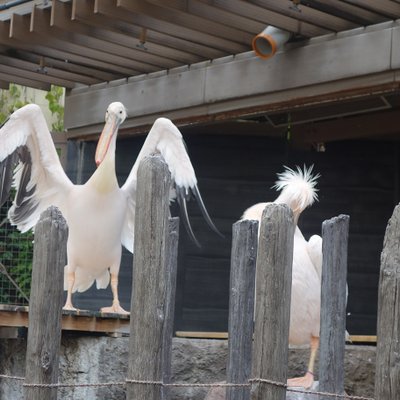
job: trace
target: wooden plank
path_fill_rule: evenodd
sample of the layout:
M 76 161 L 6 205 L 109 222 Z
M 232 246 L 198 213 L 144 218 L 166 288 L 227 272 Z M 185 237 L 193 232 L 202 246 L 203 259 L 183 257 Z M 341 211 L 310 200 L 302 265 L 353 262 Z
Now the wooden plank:
M 127 12 L 125 13 L 115 7 L 109 2 L 99 2 L 95 3 L 95 0 L 73 0 L 72 14 L 71 19 L 78 20 L 88 25 L 103 29 L 107 29 L 116 32 L 130 35 L 139 40 L 142 29 L 145 28 L 139 15 Z M 179 38 L 170 35 L 164 32 L 160 32 L 148 29 L 147 32 L 147 39 L 150 43 L 154 42 L 158 45 L 187 53 L 191 56 L 200 56 L 207 59 L 217 58 L 227 54 L 226 52 L 211 48 L 206 44 L 200 44 L 192 42 L 183 37 Z
M 236 222 L 233 226 L 230 279 L 229 317 L 228 328 L 229 333 L 227 369 L 227 382 L 237 384 L 246 384 L 251 374 L 251 354 L 253 339 L 253 326 L 256 266 L 258 237 L 258 221 L 245 220 Z M 226 396 L 227 400 L 250 400 L 250 387 L 228 387 L 226 391 Z
M 65 54 L 63 59 L 73 59 L 75 55 L 80 56 L 83 61 L 83 64 L 90 64 L 90 60 L 92 61 L 92 65 L 105 66 L 108 70 L 118 72 L 126 76 L 138 74 L 140 72 L 132 68 L 131 69 L 129 60 L 102 52 L 98 50 L 89 49 L 84 46 L 78 45 L 54 38 L 50 35 L 45 35 L 34 32 L 30 32 L 30 16 L 28 15 L 21 16 L 13 13 L 10 25 L 10 38 L 14 38 L 19 40 L 26 44 L 37 45 L 42 47 L 51 48 Z
M 141 0 L 135 0 L 128 3 L 135 4 L 136 9 L 154 17 L 166 21 L 172 21 L 179 26 L 184 26 L 193 29 L 235 42 L 247 45 L 250 43 L 254 35 L 248 31 L 245 31 L 241 26 L 232 27 L 228 24 L 214 21 L 207 13 L 203 14 L 198 12 L 197 14 L 193 13 L 189 8 L 189 4 L 185 7 L 176 7 L 175 2 L 173 1 L 148 0 L 145 2 Z M 206 10 L 207 5 L 201 3 L 198 9 Z M 128 2 L 124 3 L 125 0 L 119 0 L 119 5 L 126 6 Z M 219 9 L 214 9 L 215 12 L 214 17 L 218 14 Z
M 0 63 L 12 67 L 23 70 L 28 71 L 36 77 L 38 73 L 45 76 L 38 79 L 49 83 L 70 88 L 75 87 L 77 82 L 89 85 L 97 83 L 101 81 L 92 77 L 66 71 L 59 70 L 47 65 L 45 59 L 42 60 L 44 65 L 40 66 L 40 59 L 38 63 L 34 63 L 17 58 L 0 54 Z M 44 70 L 40 70 L 41 66 Z
M 10 58 L 0 56 L 0 72 L 4 74 L 8 74 L 17 76 L 28 80 L 47 83 L 50 85 L 52 84 L 69 88 L 73 88 L 77 85 L 74 81 L 58 78 L 54 76 L 50 76 L 44 73 L 41 73 L 37 71 L 39 67 L 37 66 L 32 67 L 31 70 L 26 69 L 26 63 L 25 65 L 23 62 L 10 62 Z M 7 61 L 7 64 L 14 64 L 14 65 L 6 65 L 5 61 Z M 18 68 L 15 64 L 22 66 Z M 21 68 L 24 65 L 25 68 Z
M 190 27 L 184 20 L 181 15 L 179 19 L 182 26 L 178 25 L 174 22 L 170 22 L 170 19 L 166 19 L 164 10 L 145 2 L 118 0 L 117 6 L 123 14 L 129 12 L 140 17 L 140 22 L 143 27 L 165 33 L 174 36 L 188 40 L 192 42 L 206 45 L 212 48 L 218 49 L 223 51 L 227 54 L 238 53 L 250 50 L 250 41 L 248 45 L 235 42 L 222 37 L 215 36 L 202 30 L 195 30 L 202 28 L 199 21 L 192 21 L 195 28 Z M 105 1 L 97 0 L 98 5 Z M 171 20 L 176 22 L 176 17 Z
M 40 387 L 28 386 L 32 384 L 53 384 L 58 383 L 59 354 L 61 339 L 61 314 L 63 298 L 63 288 L 64 268 L 66 261 L 67 224 L 57 207 L 51 207 L 43 213 L 35 227 L 35 239 L 33 259 L 31 291 L 30 296 L 30 307 L 31 317 L 29 322 L 26 357 L 25 380 L 25 399 L 30 400 L 57 400 L 57 387 Z
M 168 303 L 167 263 L 170 257 L 167 253 L 168 247 L 166 236 L 168 232 L 169 196 L 171 178 L 166 164 L 159 155 L 145 157 L 140 164 L 138 171 L 135 225 L 134 262 L 132 281 L 131 314 L 128 368 L 127 375 L 127 400 L 157 400 L 163 398 L 164 388 L 160 385 L 138 384 L 130 381 L 162 381 L 166 364 L 171 357 L 166 354 L 171 351 L 171 339 L 166 336 L 170 322 L 167 321 Z
M 59 0 L 55 0 L 51 12 L 51 18 L 50 25 L 55 26 L 65 31 L 78 33 L 84 35 L 94 37 L 103 41 L 120 45 L 126 48 L 131 49 L 136 51 L 136 57 L 140 57 L 143 61 L 147 60 L 151 63 L 154 58 L 153 64 L 169 68 L 176 66 L 180 63 L 187 63 L 191 64 L 200 60 L 200 58 L 172 48 L 166 48 L 148 40 L 147 35 L 145 44 L 141 45 L 140 40 L 141 29 L 137 26 L 135 36 L 138 40 L 133 40 L 132 35 L 128 33 L 124 34 L 105 29 L 103 24 L 102 27 L 94 27 L 81 22 L 76 19 L 71 19 L 72 13 L 72 3 L 66 3 Z
M 262 22 L 266 25 L 272 25 L 285 30 L 307 37 L 323 35 L 332 32 L 328 29 L 305 22 L 300 22 L 296 19 L 271 10 L 267 9 L 252 2 L 244 2 L 240 0 L 214 0 L 213 5 L 242 16 Z
M 319 367 L 319 389 L 324 392 L 344 395 L 344 363 L 345 347 L 347 288 L 346 284 L 347 278 L 347 255 L 349 224 L 349 216 L 345 215 L 342 215 L 323 222 L 322 226 L 323 254 L 321 298 L 320 356 Z M 323 395 L 321 399 L 326 399 Z
M 254 18 L 259 21 L 264 21 L 264 27 L 269 23 L 275 26 L 279 26 L 270 18 L 278 14 L 281 20 L 285 22 L 284 26 L 295 26 L 294 21 L 297 21 L 297 25 L 302 24 L 306 25 L 303 29 L 311 30 L 314 36 L 322 35 L 334 31 L 349 29 L 357 26 L 356 24 L 337 17 L 303 5 L 300 12 L 296 11 L 291 0 L 286 0 L 278 2 L 267 0 L 253 0 L 248 12 L 253 9 Z M 233 12 L 239 13 L 242 8 L 237 0 L 231 2 L 228 0 L 215 0 L 214 5 L 224 8 L 228 8 Z M 269 17 L 266 21 L 261 17 L 262 13 Z M 260 13 L 254 12 L 258 6 Z M 297 26 L 295 33 L 300 33 Z
M 42 82 L 31 79 L 30 79 L 13 74 L 0 72 L 0 80 L 11 83 L 15 83 L 20 85 L 34 88 L 47 91 L 50 90 L 51 86 L 49 83 Z
M 135 44 L 132 48 L 133 41 L 131 36 L 123 35 L 119 35 L 118 41 L 114 40 L 112 49 L 106 51 L 114 51 L 124 43 L 126 44 L 126 49 L 124 53 L 130 58 L 134 59 L 140 57 L 141 60 L 151 63 L 155 65 L 163 66 L 166 68 L 171 68 L 178 65 L 171 58 L 171 54 L 168 54 L 168 57 L 152 54 L 148 51 L 152 49 L 151 42 L 145 51 L 141 50 Z M 94 31 L 89 29 L 84 25 L 75 23 L 78 21 L 69 21 L 69 28 L 65 20 L 63 22 L 63 29 L 67 28 L 71 32 L 78 33 L 86 35 L 90 32 L 90 36 L 93 36 Z M 105 45 L 106 47 L 110 35 L 104 34 L 104 29 L 102 30 L 98 29 L 97 31 L 100 37 L 96 34 L 97 40 L 101 38 L 105 39 Z M 67 3 L 57 2 L 54 4 L 61 3 L 66 10 L 68 7 Z M 137 35 L 134 35 L 139 39 L 141 30 L 137 28 Z M 160 52 L 161 46 L 157 46 L 157 50 Z M 192 56 L 191 64 L 195 61 Z M 55 8 L 54 6 L 51 13 L 54 13 Z M 95 38 L 91 37 L 91 41 L 95 41 Z M 249 35 L 249 44 L 252 38 Z M 221 28 L 221 23 L 217 25 Z M 85 39 L 86 43 L 89 39 Z M 183 55 L 181 51 L 179 55 Z M 207 25 L 203 23 L 202 25 Z M 108 6 L 106 5 L 102 7 Z
M 377 334 L 376 366 L 375 379 L 375 398 L 379 399 L 392 400 L 400 398 L 400 365 L 398 362 L 398 355 L 400 351 L 399 332 L 400 311 L 399 304 L 400 269 L 399 254 L 400 228 L 400 205 L 397 205 L 394 210 L 386 229 L 381 260 L 380 276 L 378 292 L 378 311 Z
M 176 331 L 175 334 L 177 337 L 186 338 L 191 338 L 212 339 L 227 339 L 228 337 L 228 333 L 226 332 L 205 332 L 185 331 Z
M 387 19 L 381 15 L 370 11 L 352 4 L 345 3 L 342 1 L 338 2 L 337 0 L 324 0 L 323 3 L 324 7 L 329 10 L 330 14 L 334 14 L 336 12 L 349 15 L 349 18 L 355 19 L 361 23 L 365 25 L 371 24 L 375 24 L 387 21 Z M 301 12 L 303 13 L 304 6 L 300 6 Z
M 181 1 L 169 0 L 150 0 L 149 2 L 153 4 L 166 6 L 186 12 L 212 21 L 251 33 L 253 36 L 255 32 L 262 31 L 265 27 L 265 23 L 255 19 L 251 19 L 229 11 L 214 6 L 214 2 L 210 1 L 194 0 Z
M 298 21 L 303 21 L 321 28 L 336 32 L 355 28 L 359 26 L 353 22 L 347 20 L 327 13 L 322 12 L 317 9 L 300 4 L 299 7 L 300 12 L 294 9 L 292 1 L 286 0 L 277 2 L 273 0 L 252 0 L 252 3 L 267 9 L 278 13 L 282 15 L 290 16 Z
M 212 332 L 190 331 L 175 331 L 175 337 L 188 338 L 214 339 L 228 339 L 228 332 Z M 378 338 L 374 335 L 350 335 L 349 338 L 351 343 L 375 343 Z
M 256 379 L 265 379 L 285 383 L 287 379 L 288 346 L 290 315 L 294 229 L 295 225 L 292 212 L 286 205 L 278 204 L 272 204 L 267 206 L 263 213 L 261 221 L 257 259 L 256 284 L 256 305 L 252 367 L 252 376 L 254 380 L 251 391 L 252 400 L 266 399 L 271 400 L 286 400 L 286 387 L 264 384 Z
M 91 312 L 86 316 L 81 309 L 76 315 L 72 315 L 63 310 L 62 325 L 62 330 L 83 331 L 118 333 L 129 333 L 129 318 L 124 318 L 124 315 L 104 316 L 97 312 Z M 11 327 L 28 327 L 28 310 L 16 310 L 11 306 L 14 309 L 3 309 L 9 305 L 0 305 L 0 326 Z M 215 339 L 228 339 L 228 332 L 213 332 L 191 331 L 176 331 L 174 336 L 182 338 Z M 351 343 L 376 343 L 377 339 L 376 335 L 350 335 L 349 339 Z
M 83 34 L 77 30 L 66 31 L 51 24 L 51 14 L 50 10 L 46 10 L 35 7 L 31 15 L 30 26 L 30 32 L 36 32 L 46 36 L 50 35 L 58 40 L 84 47 L 89 50 L 100 51 L 110 56 L 117 57 L 115 62 L 126 67 L 131 66 L 135 69 L 141 72 L 155 72 L 161 68 L 159 67 L 170 68 L 178 64 L 168 59 L 162 63 L 161 58 L 136 49 L 128 48 L 117 43 L 113 43 L 99 39 L 87 34 L 87 31 Z M 127 59 L 121 63 L 121 58 Z
M 72 311 L 62 310 L 62 330 L 111 333 L 118 333 L 129 334 L 129 321 L 130 319 L 128 315 L 112 314 L 107 314 L 96 311 L 80 310 Z M 0 326 L 13 327 L 28 327 L 29 315 L 29 307 L 6 305 L 2 304 L 0 307 Z
M 27 44 L 29 32 L 29 21 L 26 21 L 25 34 L 22 34 L 17 40 L 15 37 L 11 38 L 10 37 L 11 24 L 8 22 L 0 21 L 0 43 L 13 48 L 14 49 L 26 51 L 30 53 L 35 53 L 45 57 L 62 60 L 66 63 L 70 63 L 75 62 L 82 65 L 86 69 L 85 65 L 110 71 L 109 74 L 111 74 L 113 70 L 115 74 L 119 73 L 120 75 L 112 75 L 119 78 L 121 77 L 121 72 L 117 72 L 113 66 L 98 60 L 93 60 L 87 57 L 65 51 L 63 47 L 61 49 L 55 48 L 50 48 L 45 46 L 46 40 L 33 41 Z M 14 30 L 14 36 L 16 36 L 16 32 Z
M 350 335 L 349 338 L 351 343 L 364 343 L 362 342 L 369 343 L 376 343 L 377 341 L 377 336 L 375 335 Z
M 62 329 L 64 330 L 86 332 L 95 332 L 110 333 L 129 334 L 129 319 L 102 317 L 77 316 L 67 315 L 63 314 L 62 321 Z
M 390 0 L 343 0 L 344 2 L 364 8 L 372 11 L 378 14 L 383 14 L 388 17 L 394 19 L 398 19 L 400 14 L 400 4 L 394 2 Z
M 122 76 L 114 73 L 93 68 L 79 64 L 75 64 L 66 60 L 62 60 L 54 58 L 54 54 L 52 54 L 51 49 L 46 49 L 50 51 L 45 51 L 44 56 L 28 51 L 16 48 L 15 53 L 18 58 L 40 65 L 41 59 L 43 59 L 46 67 L 51 68 L 60 73 L 69 72 L 84 77 L 88 77 L 91 79 L 95 79 L 100 82 L 116 80 Z

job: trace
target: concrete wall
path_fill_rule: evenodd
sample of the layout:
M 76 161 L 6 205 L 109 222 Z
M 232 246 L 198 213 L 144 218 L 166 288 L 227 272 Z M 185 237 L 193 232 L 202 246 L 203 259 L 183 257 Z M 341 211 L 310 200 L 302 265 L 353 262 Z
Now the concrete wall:
M 64 383 L 103 382 L 124 382 L 128 361 L 128 337 L 119 338 L 64 335 L 62 340 L 60 370 L 60 382 Z M 206 383 L 219 382 L 225 380 L 225 371 L 227 348 L 227 340 L 188 339 L 174 338 L 173 343 L 173 373 L 172 382 L 189 382 Z M 348 394 L 363 396 L 373 396 L 374 368 L 375 362 L 375 346 L 346 346 L 346 390 Z M 24 376 L 24 370 L 26 339 L 0 339 L 0 373 L 20 376 Z M 58 398 L 65 400 L 120 400 L 125 399 L 124 387 L 116 386 L 103 388 L 76 388 L 60 389 Z M 297 349 L 290 352 L 289 376 L 298 376 L 305 371 L 309 354 L 308 349 Z M 0 399 L 9 400 L 19 400 L 23 398 L 22 384 L 17 381 L 0 379 Z M 173 390 L 171 400 L 203 400 L 207 393 L 207 389 L 201 388 L 181 388 Z

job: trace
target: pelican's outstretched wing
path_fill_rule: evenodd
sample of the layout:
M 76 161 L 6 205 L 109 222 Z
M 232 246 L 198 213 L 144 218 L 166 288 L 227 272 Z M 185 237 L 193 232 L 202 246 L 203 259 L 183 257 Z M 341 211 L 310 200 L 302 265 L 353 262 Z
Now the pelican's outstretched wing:
M 129 198 L 128 212 L 122 236 L 122 243 L 128 250 L 133 251 L 133 233 L 136 183 L 137 177 L 137 171 L 141 160 L 146 156 L 155 153 L 160 153 L 167 164 L 171 174 L 171 177 L 175 185 L 176 197 L 183 217 L 183 221 L 186 228 L 193 241 L 199 246 L 199 243 L 195 237 L 189 221 L 186 202 L 192 194 L 197 201 L 204 218 L 213 231 L 222 236 L 212 221 L 205 207 L 198 188 L 196 176 L 184 144 L 182 136 L 178 128 L 168 118 L 158 118 L 153 125 L 134 164 L 125 184 L 123 185 L 122 190 L 126 192 Z
M 17 189 L 13 204 L 8 213 L 10 222 L 23 232 L 33 227 L 39 219 L 41 213 L 50 205 L 55 205 L 62 210 L 67 192 L 73 185 L 66 175 L 62 167 L 52 139 L 40 107 L 34 104 L 30 104 L 23 107 L 13 113 L 0 129 L 0 205 L 7 201 L 12 185 Z M 19 158 L 19 164 L 14 168 Z

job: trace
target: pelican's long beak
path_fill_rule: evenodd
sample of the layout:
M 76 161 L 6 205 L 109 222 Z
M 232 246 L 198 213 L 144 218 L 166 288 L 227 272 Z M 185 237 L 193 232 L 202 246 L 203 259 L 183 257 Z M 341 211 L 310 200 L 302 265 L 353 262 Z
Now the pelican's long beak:
M 115 115 L 110 115 L 106 122 L 98 142 L 95 155 L 95 160 L 97 167 L 103 161 L 108 151 L 112 138 L 117 134 L 118 130 L 121 120 Z

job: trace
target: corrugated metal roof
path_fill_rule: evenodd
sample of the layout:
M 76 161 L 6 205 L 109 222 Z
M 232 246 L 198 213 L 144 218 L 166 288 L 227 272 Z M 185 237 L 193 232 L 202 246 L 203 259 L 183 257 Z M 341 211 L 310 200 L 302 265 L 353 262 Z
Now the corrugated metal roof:
M 10 82 L 47 90 L 51 84 L 72 88 L 136 76 L 250 51 L 252 38 L 268 24 L 292 32 L 292 42 L 371 25 L 400 18 L 400 1 L 384 0 L 253 0 L 249 1 L 233 0 L 127 0 L 18 1 L 0 2 L 0 87 L 7 88 Z

